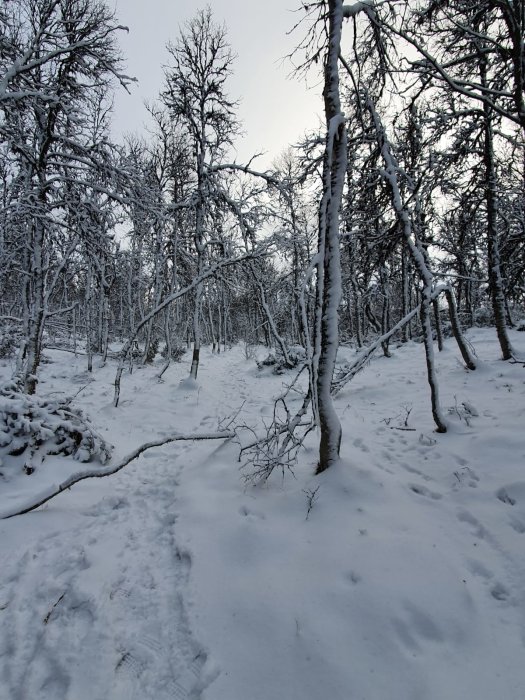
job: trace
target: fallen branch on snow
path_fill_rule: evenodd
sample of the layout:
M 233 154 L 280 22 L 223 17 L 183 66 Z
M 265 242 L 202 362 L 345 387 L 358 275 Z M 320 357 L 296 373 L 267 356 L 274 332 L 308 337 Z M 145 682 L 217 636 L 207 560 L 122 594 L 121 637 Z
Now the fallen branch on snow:
M 100 478 L 112 475 L 121 470 L 147 450 L 177 441 L 190 440 L 205 440 L 228 439 L 235 437 L 235 433 L 230 431 L 221 431 L 223 432 L 190 435 L 176 434 L 164 439 L 143 444 L 121 460 L 118 464 L 99 470 L 88 470 L 74 474 L 58 485 L 54 484 L 35 498 L 30 504 L 8 511 L 0 512 L 0 519 L 7 519 L 19 515 L 25 514 L 34 510 L 81 481 L 92 478 Z

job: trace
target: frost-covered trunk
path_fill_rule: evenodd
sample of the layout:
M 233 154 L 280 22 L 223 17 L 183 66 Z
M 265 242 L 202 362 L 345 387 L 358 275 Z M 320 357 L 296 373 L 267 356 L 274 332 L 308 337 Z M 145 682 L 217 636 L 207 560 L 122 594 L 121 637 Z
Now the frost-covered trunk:
M 215 326 L 213 316 L 211 301 L 209 295 L 207 298 L 208 318 L 209 325 L 212 344 L 212 352 L 216 352 L 217 343 L 215 331 Z
M 301 266 L 300 262 L 301 258 L 301 247 L 299 243 L 299 226 L 293 201 L 290 198 L 290 219 L 292 227 L 292 234 L 293 256 L 292 262 L 293 284 L 293 300 L 291 318 L 291 332 L 290 337 L 294 343 L 302 343 L 305 334 L 305 330 L 302 326 L 302 317 L 300 297 L 301 293 Z
M 42 338 L 45 319 L 45 282 L 44 239 L 44 226 L 40 218 L 36 218 L 33 225 L 32 238 L 29 290 L 29 312 L 28 317 L 27 340 L 25 348 L 25 361 L 23 367 L 24 390 L 29 394 L 34 394 L 37 382 L 36 373 L 40 362 Z M 42 194 L 41 201 L 45 204 L 45 196 Z
M 427 372 L 427 376 L 431 394 L 431 408 L 437 432 L 443 433 L 447 431 L 447 426 L 441 409 L 439 397 L 439 388 L 436 373 L 433 342 L 431 323 L 431 295 L 432 289 L 431 285 L 426 284 L 422 291 L 422 297 L 420 309 L 420 317 L 423 334 L 423 338 L 425 349 Z
M 340 242 L 339 229 L 340 211 L 347 166 L 347 132 L 340 101 L 338 61 L 340 51 L 343 10 L 342 0 L 328 0 L 328 44 L 324 67 L 324 102 L 327 133 L 323 167 L 323 196 L 320 204 L 317 279 L 318 289 L 316 315 L 316 332 L 313 368 L 315 375 L 315 401 L 321 436 L 320 440 L 318 473 L 324 471 L 339 459 L 342 430 L 331 395 L 331 386 L 336 360 L 339 340 L 338 311 L 341 295 Z
M 436 332 L 436 337 L 439 351 L 442 352 L 444 347 L 443 342 L 443 333 L 440 312 L 438 300 L 434 298 L 433 302 L 433 307 L 434 317 Z
M 196 380 L 200 361 L 201 333 L 201 322 L 200 317 L 201 311 L 202 289 L 202 284 L 198 284 L 195 290 L 195 294 L 193 318 L 193 353 L 190 373 L 190 377 Z M 202 254 L 198 254 L 198 267 L 197 276 L 200 276 L 202 271 Z
M 390 329 L 390 299 L 389 276 L 387 265 L 383 265 L 380 271 L 381 289 L 382 287 L 383 297 L 381 319 L 381 334 L 384 335 Z M 392 357 L 389 348 L 389 341 L 385 340 L 382 344 L 382 347 L 385 357 Z
M 353 237 L 351 237 L 348 243 L 347 248 L 349 270 L 350 282 L 354 303 L 353 326 L 357 347 L 360 348 L 363 346 L 363 318 L 361 297 L 355 269 L 355 242 Z
M 460 326 L 456 302 L 454 292 L 450 284 L 444 291 L 445 293 L 449 310 L 449 316 L 453 333 L 463 358 L 467 367 L 472 370 L 476 370 L 476 364 L 475 359 L 465 340 Z
M 104 287 L 104 296 L 102 301 L 103 305 L 103 319 L 102 336 L 101 340 L 102 344 L 102 364 L 105 365 L 107 361 L 107 358 L 109 346 L 109 332 L 110 308 L 108 294 L 108 290 Z
M 162 253 L 162 241 L 158 226 L 157 228 L 155 242 L 154 278 L 153 287 L 153 306 L 158 306 L 161 300 L 163 284 L 162 271 L 164 259 Z M 154 323 L 153 319 L 146 325 L 146 337 L 144 350 L 142 360 L 143 364 L 152 361 L 151 345 L 154 339 L 153 335 L 154 331 Z
M 24 322 L 26 339 L 20 356 L 21 362 L 18 368 L 21 372 L 26 393 L 32 394 L 36 391 L 37 379 L 36 374 L 40 363 L 45 322 L 48 315 L 51 293 L 56 287 L 69 255 L 75 247 L 75 243 L 72 244 L 52 277 L 51 281 L 47 281 L 50 264 L 46 246 L 46 224 L 45 213 L 48 206 L 45 176 L 45 169 L 40 162 L 41 170 L 38 179 L 35 198 L 36 210 L 30 226 L 27 258 L 27 281 L 24 290 Z
M 489 286 L 497 335 L 502 353 L 502 359 L 507 360 L 512 358 L 513 352 L 512 346 L 508 335 L 505 316 L 505 302 L 504 285 L 501 270 L 498 229 L 496 172 L 495 168 L 492 117 L 490 108 L 485 102 L 483 106 L 484 120 L 484 157 L 485 179 L 485 195 L 487 215 L 487 236 L 488 272 Z M 481 83 L 486 82 L 486 70 L 482 61 L 481 68 Z
M 402 287 L 402 317 L 406 316 L 410 307 L 410 293 L 409 276 L 407 256 L 404 246 L 401 252 L 401 265 Z M 410 325 L 408 324 L 403 327 L 402 334 L 402 341 L 407 343 L 410 338 Z
M 73 350 L 76 359 L 77 356 L 77 309 L 75 306 L 72 311 L 72 334 Z
M 220 297 L 217 304 L 217 332 L 218 336 L 217 341 L 218 339 L 217 346 L 217 353 L 220 354 L 221 350 L 222 325 L 222 318 L 221 301 Z M 222 296 L 222 287 L 221 289 L 221 298 Z
M 93 278 L 91 262 L 89 264 L 86 278 L 85 301 L 85 312 L 86 334 L 86 342 L 87 368 L 88 372 L 92 372 L 93 358 L 92 320 L 92 283 L 93 285 L 92 276 Z
M 204 143 L 200 142 L 197 166 L 197 201 L 195 215 L 195 226 L 194 239 L 197 256 L 197 277 L 201 276 L 204 263 L 205 242 L 204 241 Z M 196 380 L 200 361 L 201 333 L 201 309 L 203 290 L 203 286 L 201 282 L 195 287 L 195 292 L 193 316 L 193 352 L 190 373 L 190 377 Z M 205 130 L 204 127 L 204 117 L 201 113 L 201 138 L 204 139 Z
M 223 351 L 226 352 L 227 341 L 228 319 L 228 303 L 226 289 L 223 284 L 223 305 L 222 322 L 223 344 Z
M 136 307 L 134 302 L 133 287 L 134 289 L 133 268 L 133 262 L 131 261 L 129 268 L 129 273 L 127 283 L 127 300 L 128 320 L 129 332 L 135 327 L 135 311 Z

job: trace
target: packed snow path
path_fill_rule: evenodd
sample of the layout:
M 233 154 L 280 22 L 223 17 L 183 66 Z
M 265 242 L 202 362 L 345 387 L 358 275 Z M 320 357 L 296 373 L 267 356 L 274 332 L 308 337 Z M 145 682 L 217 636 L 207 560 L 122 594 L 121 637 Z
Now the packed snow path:
M 137 698 L 173 698 L 180 700 L 196 697 L 207 682 L 203 670 L 207 655 L 191 634 L 184 600 L 191 563 L 190 555 L 176 543 L 176 497 L 178 472 L 173 457 L 156 454 L 154 459 L 144 460 L 129 477 L 134 484 L 112 485 L 113 495 L 99 499 L 93 490 L 94 506 L 81 508 L 76 515 L 68 514 L 66 532 L 60 526 L 60 511 L 50 516 L 44 511 L 27 516 L 21 539 L 2 558 L 2 629 L 9 634 L 2 634 L 0 697 L 13 700 L 36 698 L 44 700 L 114 698 L 118 700 Z M 53 504 L 53 510 L 60 509 L 62 504 Z
M 203 456 L 213 453 L 217 445 L 198 446 L 191 443 L 178 443 L 176 448 L 150 450 L 123 473 L 99 482 L 90 482 L 64 494 L 41 510 L 1 524 L 0 560 L 0 699 L 5 700 L 117 699 L 121 700 L 150 698 L 184 700 L 198 697 L 215 674 L 205 667 L 207 654 L 193 637 L 187 617 L 188 580 L 192 556 L 177 542 L 177 497 L 180 473 L 187 451 Z M 134 394 L 146 392 L 146 400 L 127 401 L 128 411 L 93 404 L 109 394 L 108 380 L 113 368 L 100 371 L 94 382 L 81 370 L 82 359 L 50 376 L 48 381 L 66 391 L 71 373 L 76 384 L 88 384 L 86 399 L 91 412 L 108 439 L 116 442 L 119 456 L 146 440 L 172 430 L 172 411 L 160 410 L 157 416 L 155 394 L 166 393 L 166 402 L 184 402 L 185 425 L 194 428 L 192 413 L 198 406 L 198 392 L 185 394 L 175 385 L 157 384 L 151 374 L 137 369 L 125 386 Z M 199 416 L 199 425 L 215 425 L 215 418 Z M 62 366 L 63 355 L 53 352 L 53 356 Z M 49 466 L 58 470 L 58 462 Z
M 437 358 L 443 406 L 452 427 L 447 435 L 435 435 L 429 408 L 422 346 L 414 344 L 395 350 L 392 359 L 377 357 L 336 399 L 344 430 L 342 464 L 315 478 L 316 439 L 313 435 L 292 477 L 275 474 L 265 488 L 246 488 L 240 476 L 235 444 L 183 443 L 152 450 L 113 478 L 80 484 L 36 512 L 0 523 L 0 700 L 125 700 L 325 700 L 523 700 L 525 693 L 525 368 L 499 361 L 495 333 L 480 328 L 470 334 L 482 362 L 476 372 L 464 371 L 451 340 Z M 49 352 L 53 362 L 46 366 L 41 391 L 70 391 L 70 381 L 85 386 L 81 402 L 108 439 L 116 444 L 115 460 L 142 442 L 174 432 L 216 430 L 218 416 L 226 416 L 243 404 L 242 422 L 255 426 L 272 416 L 271 400 L 289 378 L 258 372 L 238 347 L 218 357 L 205 353 L 196 391 L 178 384 L 188 371 L 185 364 L 172 366 L 161 385 L 154 378 L 154 368 L 141 369 L 124 378 L 121 407 L 110 407 L 113 366 L 97 370 L 91 383 L 80 360 Z M 0 485 L 8 502 L 24 495 L 50 472 L 63 473 L 68 460 L 49 461 L 40 474 Z M 512 335 L 517 349 L 525 352 L 525 334 Z M 318 485 L 311 512 L 307 515 L 308 497 Z

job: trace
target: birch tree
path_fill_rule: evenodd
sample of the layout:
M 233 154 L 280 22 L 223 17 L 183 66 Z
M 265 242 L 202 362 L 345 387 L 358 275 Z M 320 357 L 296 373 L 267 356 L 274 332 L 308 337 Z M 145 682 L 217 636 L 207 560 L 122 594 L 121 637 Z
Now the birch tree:
M 235 103 L 228 98 L 225 84 L 232 71 L 233 55 L 227 40 L 225 28 L 214 24 L 211 11 L 208 7 L 196 15 L 182 30 L 176 43 L 168 47 L 172 64 L 166 71 L 166 87 L 162 97 L 173 119 L 174 126 L 187 135 L 193 154 L 194 186 L 193 195 L 193 239 L 197 262 L 195 275 L 198 279 L 203 273 L 207 251 L 213 184 L 211 169 L 223 158 L 237 131 L 237 125 L 234 114 Z M 201 341 L 201 311 L 204 286 L 198 284 L 195 289 L 193 316 L 193 353 L 190 376 L 196 380 L 199 366 Z

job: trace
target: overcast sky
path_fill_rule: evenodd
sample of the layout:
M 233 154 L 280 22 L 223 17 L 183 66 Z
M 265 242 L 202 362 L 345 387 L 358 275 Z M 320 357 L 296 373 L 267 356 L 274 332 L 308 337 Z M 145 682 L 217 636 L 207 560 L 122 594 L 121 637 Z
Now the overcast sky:
M 140 132 L 148 118 L 142 101 L 156 99 L 163 82 L 163 66 L 168 60 L 166 43 L 177 39 L 179 27 L 207 4 L 211 7 L 215 21 L 226 25 L 231 46 L 237 58 L 234 64 L 234 73 L 229 84 L 229 97 L 240 100 L 239 116 L 246 134 L 237 147 L 239 163 L 259 151 L 268 152 L 263 165 L 268 166 L 273 158 L 302 135 L 304 131 L 317 125 L 318 115 L 322 115 L 321 86 L 315 85 L 313 75 L 310 88 L 299 78 L 287 78 L 292 68 L 290 62 L 281 60 L 301 39 L 301 27 L 289 37 L 287 33 L 301 16 L 292 10 L 299 5 L 298 0 L 265 0 L 261 2 L 242 0 L 210 0 L 201 4 L 191 0 L 114 0 L 120 23 L 129 27 L 129 34 L 121 33 L 120 44 L 127 63 L 127 72 L 139 80 L 131 89 L 131 96 L 120 90 L 115 99 L 114 119 L 116 136 L 126 132 Z

